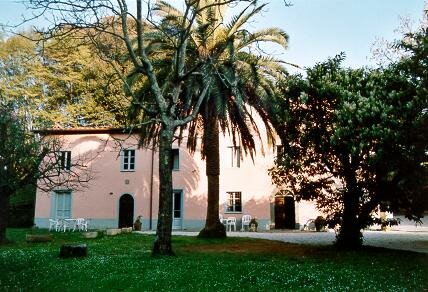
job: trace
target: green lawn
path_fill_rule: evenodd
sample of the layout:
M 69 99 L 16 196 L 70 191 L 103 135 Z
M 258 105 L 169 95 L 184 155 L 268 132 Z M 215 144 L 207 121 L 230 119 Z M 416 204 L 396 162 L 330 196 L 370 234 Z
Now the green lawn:
M 263 240 L 239 238 L 229 238 L 225 240 L 201 240 L 191 237 L 173 237 L 173 247 L 178 256 L 165 258 L 151 258 L 151 248 L 154 236 L 132 234 L 94 239 L 83 239 L 80 233 L 54 233 L 54 241 L 47 243 L 25 243 L 25 234 L 30 230 L 16 229 L 9 229 L 7 235 L 14 242 L 0 247 L 0 290 L 73 291 L 104 290 L 145 290 L 182 291 L 209 290 L 234 291 L 238 290 L 291 291 L 297 290 L 314 291 L 352 291 L 356 290 L 375 291 L 422 291 L 428 289 L 428 256 L 424 254 L 375 248 L 366 248 L 357 252 L 337 252 L 331 247 L 313 247 Z M 60 244 L 85 241 L 88 245 L 88 257 L 79 259 L 62 259 L 58 258 Z M 42 233 L 47 231 L 36 231 Z

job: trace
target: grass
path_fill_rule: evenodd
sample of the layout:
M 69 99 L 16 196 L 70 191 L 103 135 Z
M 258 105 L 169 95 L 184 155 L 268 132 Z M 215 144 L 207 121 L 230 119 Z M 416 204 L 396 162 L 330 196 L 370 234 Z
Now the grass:
M 191 237 L 173 236 L 173 244 L 177 257 L 153 258 L 150 253 L 155 236 L 131 234 L 93 239 L 83 239 L 80 233 L 54 233 L 54 241 L 46 243 L 25 243 L 25 234 L 32 231 L 21 229 L 8 229 L 7 237 L 15 242 L 0 246 L 0 291 L 30 290 L 35 291 L 103 291 L 107 290 L 148 291 L 234 291 L 238 290 L 259 291 L 293 291 L 297 290 L 312 291 L 422 291 L 428 289 L 428 256 L 424 254 L 375 248 L 365 248 L 357 252 L 337 252 L 333 247 L 317 247 L 246 238 L 229 238 L 225 240 L 202 240 Z M 77 259 L 60 259 L 58 256 L 61 243 L 84 242 L 88 244 L 88 257 Z M 45 233 L 48 231 L 38 230 L 37 233 Z

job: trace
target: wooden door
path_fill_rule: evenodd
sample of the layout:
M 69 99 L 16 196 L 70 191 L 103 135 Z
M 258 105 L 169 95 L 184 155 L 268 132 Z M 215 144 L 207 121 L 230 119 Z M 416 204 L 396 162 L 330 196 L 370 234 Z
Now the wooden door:
M 277 196 L 276 198 L 275 196 L 275 229 L 284 229 L 285 227 L 285 218 L 286 218 L 284 205 L 285 203 L 285 197 L 281 196 Z
M 134 213 L 134 200 L 132 196 L 128 194 L 125 194 L 120 197 L 119 202 L 119 219 L 118 226 L 119 228 L 128 227 L 132 227 L 133 225 Z
M 295 229 L 295 204 L 293 196 L 275 196 L 275 229 Z

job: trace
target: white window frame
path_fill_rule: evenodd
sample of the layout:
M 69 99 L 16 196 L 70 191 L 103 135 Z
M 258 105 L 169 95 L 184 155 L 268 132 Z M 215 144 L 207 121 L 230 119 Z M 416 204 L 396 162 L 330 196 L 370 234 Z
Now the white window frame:
M 175 230 L 180 230 L 183 228 L 184 212 L 184 191 L 181 189 L 173 189 L 172 198 L 172 224 L 172 228 Z M 176 209 L 175 206 L 176 205 L 175 196 L 176 193 L 180 195 L 180 203 L 179 210 Z M 176 217 L 176 211 L 179 211 L 180 215 L 179 217 Z
M 182 219 L 183 217 L 183 195 L 184 193 L 182 189 L 173 189 L 173 195 L 172 202 L 173 200 L 172 207 L 172 213 L 173 211 L 172 218 L 175 219 Z M 175 209 L 175 193 L 180 194 L 180 208 L 178 209 L 179 210 Z M 175 211 L 178 211 L 180 212 L 180 216 L 178 217 L 175 216 Z
M 121 151 L 121 171 L 126 172 L 134 172 L 136 167 L 136 150 L 134 149 L 126 149 Z
M 225 209 L 225 213 L 243 213 L 242 193 L 243 192 L 237 191 L 228 191 L 230 192 L 226 192 L 227 197 L 226 200 Z M 240 206 L 240 210 L 236 207 Z M 238 200 L 240 204 L 240 205 L 237 204 Z

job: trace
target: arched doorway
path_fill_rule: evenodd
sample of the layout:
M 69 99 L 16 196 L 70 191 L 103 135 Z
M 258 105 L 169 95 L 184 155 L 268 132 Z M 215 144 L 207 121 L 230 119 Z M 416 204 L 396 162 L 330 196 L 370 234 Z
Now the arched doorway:
M 134 211 L 134 200 L 132 196 L 128 194 L 125 194 L 120 197 L 119 202 L 119 219 L 118 226 L 119 228 L 128 227 L 132 227 L 133 225 Z
M 295 202 L 293 196 L 286 196 L 280 195 L 275 197 L 275 229 L 295 229 Z

